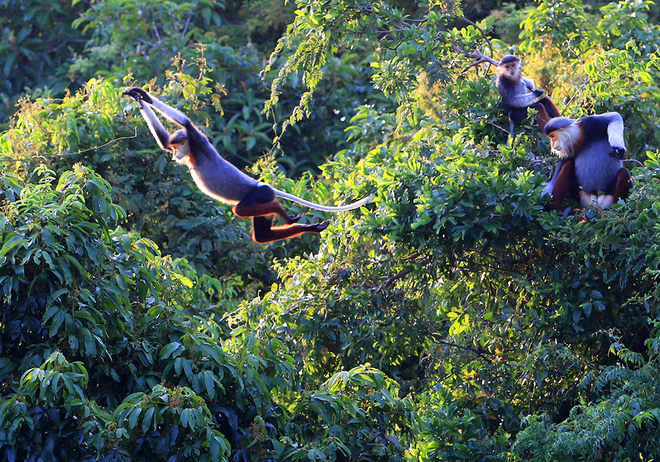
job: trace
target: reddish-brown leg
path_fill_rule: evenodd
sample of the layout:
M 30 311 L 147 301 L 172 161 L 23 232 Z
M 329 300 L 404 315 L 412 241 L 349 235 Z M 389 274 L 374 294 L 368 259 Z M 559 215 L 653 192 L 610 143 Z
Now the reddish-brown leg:
M 537 103 L 530 106 L 537 110 L 536 122 L 541 132 L 544 133 L 545 127 L 550 118 L 544 106 L 540 103 Z
M 277 202 L 275 200 L 265 203 L 257 203 L 246 205 L 242 205 L 243 201 L 233 207 L 232 210 L 235 215 L 245 218 L 254 217 L 261 217 L 271 215 L 278 215 L 288 224 L 295 223 L 300 219 L 300 215 L 294 216 L 288 215 L 283 207 Z
M 540 100 L 539 99 L 539 103 L 543 105 L 545 110 L 550 118 L 560 117 L 560 113 L 559 111 L 553 102 L 550 98 L 546 96 Z
M 619 199 L 627 199 L 630 193 L 632 186 L 631 174 L 627 168 L 621 168 L 617 174 L 617 179 L 614 194 L 614 203 L 617 203 Z
M 253 240 L 258 243 L 266 243 L 298 236 L 305 233 L 319 233 L 328 227 L 329 222 L 325 221 L 320 223 L 307 225 L 301 224 L 290 224 L 279 226 L 272 226 L 272 217 L 257 216 L 253 218 Z
M 556 180 L 552 195 L 553 195 L 553 201 L 549 208 L 549 209 L 558 211 L 562 209 L 562 205 L 567 195 L 573 196 L 577 194 L 578 190 L 576 182 L 574 160 L 569 160 L 563 166 Z
M 544 132 L 547 122 L 551 119 L 555 117 L 559 117 L 560 113 L 552 101 L 549 97 L 544 97 L 536 103 L 531 105 L 531 107 L 537 110 L 536 122 L 541 132 Z

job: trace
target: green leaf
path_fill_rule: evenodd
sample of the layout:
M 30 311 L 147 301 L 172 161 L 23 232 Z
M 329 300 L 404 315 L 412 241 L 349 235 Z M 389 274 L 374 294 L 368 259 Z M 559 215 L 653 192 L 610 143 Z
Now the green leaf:
M 131 430 L 137 426 L 137 423 L 142 410 L 140 407 L 135 407 L 131 412 L 128 418 L 128 422 L 129 428 Z
M 185 351 L 185 347 L 181 343 L 177 342 L 172 342 L 167 345 L 161 349 L 160 360 L 168 359 L 170 357 L 175 358 Z
M 14 232 L 10 234 L 11 237 L 5 242 L 3 246 L 0 250 L 0 257 L 6 255 L 9 251 L 18 246 L 26 243 L 26 240 L 20 236 L 15 234 Z
M 201 374 L 203 374 L 204 382 L 206 390 L 209 395 L 210 398 L 213 399 L 215 398 L 215 383 L 213 375 L 214 374 L 210 371 L 205 371 Z
M 156 408 L 152 406 L 147 409 L 144 415 L 142 423 L 142 431 L 145 435 L 148 432 L 152 423 L 154 413 L 156 409 Z M 154 428 L 156 424 L 156 422 L 155 421 L 154 424 Z

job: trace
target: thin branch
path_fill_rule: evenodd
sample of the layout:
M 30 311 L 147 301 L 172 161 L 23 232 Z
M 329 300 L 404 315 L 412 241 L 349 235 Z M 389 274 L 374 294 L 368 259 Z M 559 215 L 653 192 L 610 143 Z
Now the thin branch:
M 392 276 L 385 281 L 382 286 L 382 287 L 386 287 L 390 286 L 393 282 L 404 277 L 410 273 L 410 270 L 404 269 L 400 271 L 396 274 L 397 275 Z
M 149 46 L 153 48 L 157 46 L 156 44 L 152 43 L 141 38 L 137 38 L 138 41 Z
M 77 39 L 67 39 L 69 40 L 65 40 L 55 47 L 43 52 L 44 54 L 48 54 L 54 52 L 58 50 L 69 43 L 87 43 L 88 41 L 89 40 Z
M 511 132 L 508 130 L 503 128 L 496 124 L 492 122 L 488 122 L 488 124 L 493 126 L 498 129 L 509 135 L 511 135 Z
M 157 39 L 157 43 L 162 43 L 162 40 L 158 31 L 158 27 L 156 25 L 154 21 L 152 24 L 153 25 L 154 33 Z
M 101 145 L 82 150 L 79 150 L 75 152 L 62 153 L 49 155 L 48 156 L 42 155 L 38 155 L 26 157 L 18 158 L 0 158 L 0 162 L 17 162 L 40 158 L 44 159 L 49 158 L 65 157 L 69 156 L 78 155 L 89 151 L 98 150 L 103 148 L 118 141 L 132 139 L 137 137 L 137 128 L 136 126 L 134 136 L 129 136 L 116 138 L 105 143 Z
M 623 162 L 634 162 L 638 164 L 639 166 L 644 167 L 644 163 L 636 159 L 623 159 Z
M 470 347 L 461 345 L 443 340 L 439 338 L 439 334 L 432 333 L 431 336 L 434 342 L 455 348 L 471 352 L 485 359 L 489 356 L 497 356 L 497 355 L 488 351 L 483 348 L 479 347 Z
M 192 18 L 192 12 L 190 12 L 186 21 L 186 23 L 182 32 L 181 39 L 182 40 L 184 39 L 188 29 L 190 22 Z
M 401 259 L 403 261 L 411 261 L 415 260 L 421 256 L 422 255 L 421 252 L 417 251 Z
M 470 68 L 486 62 L 495 66 L 499 66 L 499 62 L 492 58 L 483 54 L 481 51 L 477 50 L 467 52 L 457 46 L 453 44 L 450 47 L 452 51 L 461 54 L 474 61 L 463 69 L 461 72 L 462 73 L 466 72 Z

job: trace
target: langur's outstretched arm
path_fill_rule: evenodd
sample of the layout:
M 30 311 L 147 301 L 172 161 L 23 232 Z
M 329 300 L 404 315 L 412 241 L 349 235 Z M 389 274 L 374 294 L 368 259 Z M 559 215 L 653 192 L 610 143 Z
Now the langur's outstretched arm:
M 197 154 L 204 155 L 206 149 L 212 148 L 206 136 L 201 133 L 185 114 L 178 110 L 159 100 L 159 99 L 138 87 L 134 87 L 123 93 L 138 101 L 143 109 L 151 113 L 149 119 L 143 111 L 143 114 L 149 123 L 151 119 L 150 128 L 161 145 L 163 139 L 161 135 L 168 132 L 164 129 L 156 131 L 157 126 L 163 127 L 151 110 L 151 107 L 161 114 L 170 121 L 180 126 L 185 132 L 185 136 L 190 140 L 191 144 L 201 144 L 208 145 L 204 149 L 198 150 Z M 172 145 L 172 139 L 164 138 L 165 144 L 163 145 L 169 149 Z M 180 151 L 175 157 L 180 158 L 185 155 Z
M 141 101 L 137 101 L 140 106 L 140 111 L 157 143 L 164 150 L 169 150 L 168 147 L 170 134 L 164 127 L 149 105 Z
M 123 94 L 131 97 L 137 101 L 139 105 L 141 114 L 145 120 L 152 134 L 160 147 L 164 150 L 168 150 L 170 134 L 164 127 L 149 105 L 152 103 L 153 98 L 145 91 L 139 88 L 135 87 L 124 92 Z
M 191 123 L 188 117 L 180 111 L 164 103 L 154 96 L 138 87 L 134 87 L 123 93 L 129 96 L 140 102 L 142 107 L 145 103 L 152 106 L 170 121 L 184 128 L 188 128 Z
M 150 104 L 159 112 L 169 120 L 182 127 L 183 128 L 188 128 L 192 125 L 190 119 L 184 114 L 180 111 L 164 103 L 152 95 Z

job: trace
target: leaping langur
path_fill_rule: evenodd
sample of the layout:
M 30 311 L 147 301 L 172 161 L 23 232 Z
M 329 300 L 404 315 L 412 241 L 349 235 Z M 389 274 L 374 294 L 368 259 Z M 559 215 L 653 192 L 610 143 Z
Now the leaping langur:
M 575 120 L 564 117 L 551 119 L 545 126 L 545 133 L 550 139 L 552 151 L 560 157 L 551 180 L 542 191 L 542 195 L 551 194 L 554 199 L 548 208 L 559 211 L 566 196 L 579 197 L 583 207 L 593 204 L 606 209 L 621 199 L 625 199 L 629 196 L 632 185 L 630 171 L 623 167 L 622 160 L 626 151 L 624 139 L 624 121 L 616 111 L 602 114 L 590 116 Z
M 535 89 L 535 83 L 530 79 L 522 76 L 522 66 L 520 58 L 512 55 L 506 55 L 501 60 L 498 66 L 498 74 L 497 84 L 502 100 L 505 112 L 509 118 L 510 124 L 510 133 L 513 134 L 514 128 L 522 123 L 528 113 L 527 108 L 531 107 L 537 111 L 536 122 L 542 132 L 547 122 L 552 118 L 561 116 L 559 111 L 549 97 L 544 95 L 544 90 Z
M 276 201 L 276 197 L 281 197 L 318 210 L 330 212 L 339 212 L 355 209 L 369 202 L 369 197 L 348 205 L 335 207 L 315 204 L 274 188 L 267 184 L 255 180 L 221 157 L 205 135 L 201 133 L 188 117 L 178 110 L 167 105 L 140 88 L 131 88 L 123 93 L 135 99 L 139 104 L 141 113 L 154 137 L 161 148 L 171 152 L 175 161 L 188 167 L 195 183 L 205 194 L 226 204 L 233 205 L 232 212 L 239 217 L 251 217 L 253 221 L 253 241 L 260 243 L 265 243 L 297 236 L 306 233 L 319 233 L 329 226 L 328 221 L 312 224 L 296 224 L 302 215 L 292 216 L 288 215 L 283 207 Z M 182 127 L 170 135 L 151 108 L 152 107 L 169 120 Z M 273 220 L 276 214 L 284 220 L 285 224 L 280 226 L 273 226 Z

